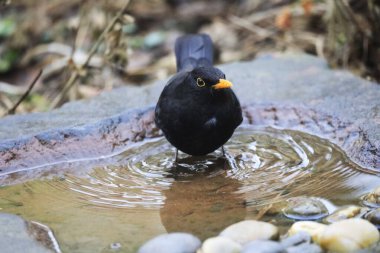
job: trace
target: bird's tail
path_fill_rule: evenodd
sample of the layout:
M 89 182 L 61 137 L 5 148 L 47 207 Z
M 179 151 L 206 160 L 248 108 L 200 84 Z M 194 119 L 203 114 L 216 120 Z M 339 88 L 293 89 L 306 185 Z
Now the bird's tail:
M 196 35 L 187 35 L 180 37 L 176 40 L 175 47 L 175 51 L 177 67 L 177 72 L 186 69 L 192 69 L 196 67 L 209 66 L 213 64 L 213 44 L 211 39 L 208 35 L 204 34 L 198 34 Z

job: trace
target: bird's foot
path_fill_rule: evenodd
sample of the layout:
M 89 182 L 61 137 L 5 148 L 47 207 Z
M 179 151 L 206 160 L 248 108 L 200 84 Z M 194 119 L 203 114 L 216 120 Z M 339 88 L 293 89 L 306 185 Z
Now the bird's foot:
M 178 162 L 178 149 L 176 149 L 174 163 L 177 164 Z

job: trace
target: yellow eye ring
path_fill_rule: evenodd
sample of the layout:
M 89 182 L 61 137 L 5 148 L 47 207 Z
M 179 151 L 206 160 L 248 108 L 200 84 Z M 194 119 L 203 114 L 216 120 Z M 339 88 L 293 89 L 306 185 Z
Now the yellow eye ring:
M 196 81 L 197 81 L 197 86 L 200 87 L 204 87 L 206 85 L 204 81 L 204 80 L 199 77 L 198 77 Z

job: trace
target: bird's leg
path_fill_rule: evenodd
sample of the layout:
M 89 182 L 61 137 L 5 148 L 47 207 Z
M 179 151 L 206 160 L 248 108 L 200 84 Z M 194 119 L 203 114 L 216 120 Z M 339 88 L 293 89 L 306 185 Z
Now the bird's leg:
M 179 162 L 178 161 L 178 150 L 176 147 L 175 158 L 175 163 Z
M 225 151 L 223 144 L 221 148 L 222 150 L 222 155 L 225 157 L 226 154 Z

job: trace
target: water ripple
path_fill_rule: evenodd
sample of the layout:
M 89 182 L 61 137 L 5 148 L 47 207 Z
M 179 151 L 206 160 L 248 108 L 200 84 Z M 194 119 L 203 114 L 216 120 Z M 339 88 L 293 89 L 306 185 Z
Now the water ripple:
M 55 180 L 46 180 L 45 185 L 63 191 L 74 192 L 77 200 L 80 204 L 114 208 L 150 208 L 157 209 L 164 205 L 166 197 L 164 192 L 172 187 L 172 183 L 186 182 L 200 176 L 207 178 L 210 184 L 218 183 L 223 185 L 219 177 L 225 178 L 226 184 L 235 184 L 239 186 L 235 188 L 236 193 L 243 195 L 248 205 L 263 205 L 282 200 L 287 197 L 303 195 L 321 196 L 328 198 L 341 194 L 345 194 L 356 189 L 345 182 L 362 173 L 359 167 L 348 159 L 342 150 L 328 141 L 315 136 L 297 131 L 275 129 L 271 128 L 256 129 L 252 128 L 240 128 L 225 146 L 226 158 L 222 158 L 222 154 L 220 150 L 203 157 L 191 157 L 180 153 L 178 165 L 174 163 L 174 149 L 165 139 L 161 138 L 141 143 L 110 159 L 104 159 L 93 165 L 91 169 L 81 173 L 81 162 L 68 165 L 72 168 Z M 29 187 L 35 191 L 47 191 L 40 189 L 31 183 Z

